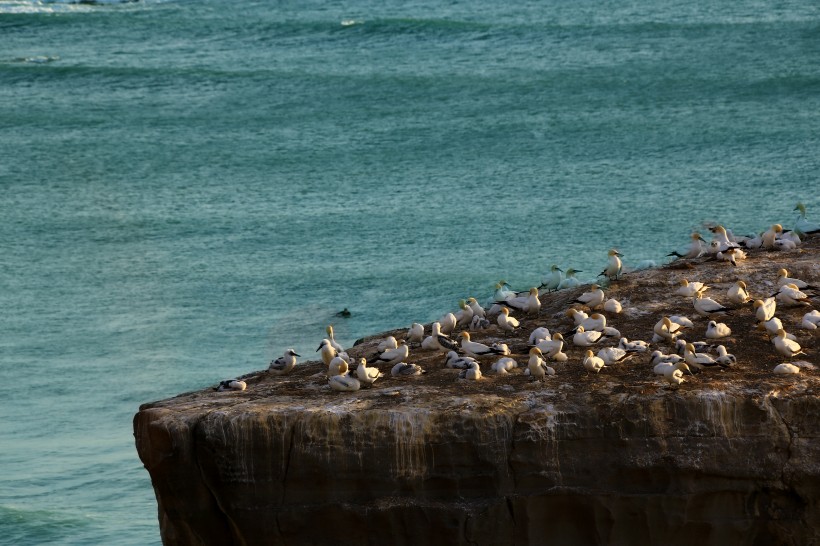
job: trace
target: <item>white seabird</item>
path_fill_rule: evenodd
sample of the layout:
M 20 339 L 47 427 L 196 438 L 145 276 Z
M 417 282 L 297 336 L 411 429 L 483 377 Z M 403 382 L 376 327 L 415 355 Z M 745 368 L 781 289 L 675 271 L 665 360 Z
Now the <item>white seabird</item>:
M 317 352 L 321 351 L 321 357 L 325 365 L 329 365 L 331 360 L 338 356 L 338 352 L 332 345 L 329 339 L 323 339 L 320 344 L 316 351 Z
M 529 337 L 528 342 L 529 345 L 535 345 L 541 341 L 547 340 L 551 340 L 551 335 L 549 329 L 546 327 L 538 327 L 532 331 Z
M 683 339 L 678 339 L 675 344 L 675 348 L 679 355 L 683 355 L 686 349 L 686 344 L 691 344 L 694 348 L 696 352 L 709 351 L 715 348 L 715 345 L 711 344 L 701 341 L 696 341 L 688 342 Z
M 398 343 L 395 337 L 391 335 L 387 337 L 382 341 L 378 344 L 377 349 L 379 351 L 383 351 L 391 349 L 395 349 L 398 347 Z
M 801 322 L 800 327 L 804 329 L 814 330 L 820 327 L 820 311 L 816 310 L 812 310 L 804 315 Z
M 717 248 L 715 252 L 723 252 L 729 248 L 738 247 L 737 243 L 731 239 L 727 230 L 722 225 L 719 225 L 708 228 L 713 234 L 713 238 L 712 243 L 717 243 L 717 245 L 709 245 L 713 248 Z
M 486 330 L 490 328 L 491 324 L 489 319 L 483 317 L 478 315 L 474 315 L 469 327 L 469 331 L 477 331 Z
M 778 330 L 783 329 L 783 325 L 781 320 L 777 317 L 773 317 L 767 321 L 759 322 L 757 326 L 757 329 L 766 331 L 769 336 L 777 335 Z
M 477 301 L 475 297 L 470 297 L 467 299 L 467 303 L 473 311 L 473 317 L 478 316 L 485 319 L 486 313 L 484 309 Z
M 438 350 L 444 352 L 453 350 L 457 350 L 458 346 L 456 342 L 447 336 L 441 333 L 439 322 L 434 322 L 431 327 L 432 331 L 430 336 L 423 341 L 422 346 L 423 349 Z
M 453 369 L 467 369 L 473 363 L 478 362 L 474 358 L 467 356 L 461 356 L 455 351 L 449 351 L 445 358 L 445 367 Z
M 407 337 L 407 341 L 410 342 L 421 343 L 424 338 L 424 328 L 422 324 L 417 323 L 413 323 L 408 330 Z
M 717 260 L 730 262 L 733 266 L 737 267 L 737 262 L 746 259 L 746 254 L 741 250 L 737 248 L 730 248 L 722 252 L 717 252 L 716 257 Z
M 729 326 L 723 323 L 718 323 L 713 320 L 707 323 L 707 327 L 705 337 L 712 339 L 719 339 L 725 337 L 731 336 L 731 330 Z
M 625 337 L 621 337 L 619 341 L 618 347 L 625 350 L 629 352 L 644 352 L 648 351 L 649 343 L 641 340 L 636 340 L 630 341 Z
M 219 392 L 226 391 L 242 391 L 246 390 L 247 385 L 245 381 L 237 379 L 232 379 L 228 380 L 221 381 L 217 387 L 214 387 L 214 390 Z
M 605 299 L 605 294 L 598 284 L 593 284 L 590 291 L 582 293 L 573 303 L 579 303 L 587 306 L 592 310 L 603 303 Z
M 361 384 L 358 378 L 355 377 L 348 373 L 335 375 L 328 378 L 328 384 L 332 390 L 347 392 L 357 391 L 361 388 Z
M 501 330 L 506 332 L 511 333 L 520 326 L 519 321 L 515 318 L 510 316 L 508 307 L 503 307 L 497 318 L 497 323 Z
M 462 371 L 459 375 L 459 379 L 474 380 L 478 380 L 482 378 L 482 375 L 479 364 L 478 362 L 472 362 L 468 368 Z
M 555 370 L 548 366 L 542 358 L 542 352 L 536 347 L 532 347 L 529 352 L 528 369 L 530 377 L 539 381 L 544 380 L 547 375 L 555 375 Z
M 656 366 L 663 363 L 669 364 L 673 364 L 683 360 L 683 358 L 676 354 L 665 354 L 658 350 L 654 350 L 651 355 L 650 364 Z M 657 371 L 654 373 L 658 373 Z
M 537 288 L 533 287 L 529 291 L 527 296 L 519 296 L 502 301 L 496 301 L 495 303 L 502 306 L 510 307 L 528 314 L 536 314 L 540 311 L 541 303 L 539 297 Z
M 497 350 L 498 354 L 502 355 L 507 356 L 511 354 L 511 350 L 509 348 L 507 344 L 503 343 L 496 342 L 491 345 L 491 348 Z
M 593 372 L 598 373 L 605 365 L 604 360 L 594 355 L 593 350 L 587 350 L 584 357 L 583 362 L 584 366 L 588 372 Z
M 440 325 L 441 334 L 450 335 L 455 328 L 457 324 L 457 320 L 456 316 L 452 313 L 447 313 L 439 319 L 438 322 Z
M 795 236 L 789 237 L 785 236 L 781 238 L 774 241 L 774 248 L 777 250 L 784 251 L 795 250 L 799 244 L 799 240 L 795 240 Z
M 716 360 L 706 353 L 697 353 L 692 343 L 687 343 L 684 352 L 684 361 L 690 366 L 696 369 L 701 370 L 707 367 L 712 367 L 720 365 Z
M 727 292 L 727 297 L 732 304 L 740 305 L 749 302 L 751 298 L 748 293 L 746 283 L 739 279 L 735 284 L 730 287 Z
M 576 326 L 581 325 L 589 316 L 588 314 L 581 310 L 570 307 L 565 313 L 566 316 L 571 318 Z
M 702 291 L 708 290 L 710 288 L 701 282 L 690 282 L 684 278 L 680 280 L 680 285 L 674 294 L 680 295 L 686 297 L 693 297 L 697 292 Z
M 690 259 L 699 257 L 704 251 L 703 245 L 705 241 L 699 233 L 695 232 L 691 234 L 691 242 L 684 254 L 680 254 L 676 250 L 666 255 L 669 256 L 675 256 L 679 258 L 685 258 Z
M 506 374 L 513 369 L 518 368 L 518 363 L 513 359 L 509 357 L 503 357 L 493 364 L 491 369 L 496 373 L 501 374 Z
M 634 354 L 618 347 L 609 347 L 601 349 L 597 354 L 597 357 L 601 359 L 607 366 L 624 361 L 634 356 Z
M 367 367 L 366 359 L 360 357 L 356 373 L 359 380 L 362 385 L 372 386 L 373 383 L 384 375 L 376 367 Z
M 409 354 L 409 348 L 403 340 L 398 347 L 391 349 L 384 350 L 375 357 L 375 360 L 391 366 L 408 358 Z
M 473 308 L 469 306 L 465 300 L 461 300 L 459 303 L 460 309 L 455 315 L 457 325 L 463 327 L 468 326 L 471 322 L 474 315 Z
M 680 315 L 673 315 L 669 317 L 672 322 L 686 328 L 693 328 L 694 324 L 688 317 Z
M 726 348 L 722 345 L 718 345 L 717 350 L 718 356 L 716 360 L 720 366 L 727 367 L 736 364 L 737 360 L 735 356 L 727 352 Z
M 578 326 L 575 330 L 572 340 L 574 345 L 587 347 L 591 346 L 600 340 L 603 336 L 603 332 L 593 331 L 586 332 L 583 326 Z
M 339 355 L 342 356 L 341 353 L 345 353 L 345 349 L 335 340 L 334 335 L 334 331 L 332 325 L 328 325 L 326 328 L 326 332 L 328 335 L 328 340 L 330 344 Z M 349 363 L 349 358 L 344 359 Z
M 327 376 L 330 377 L 337 375 L 341 375 L 347 373 L 349 368 L 347 362 L 339 356 L 336 356 L 329 362 Z
M 802 203 L 798 203 L 794 209 L 800 211 L 800 213 L 793 226 L 793 231 L 797 232 L 799 235 L 803 235 L 815 233 L 820 233 L 820 224 L 806 220 L 806 206 Z
M 394 377 L 405 377 L 418 376 L 427 373 L 420 366 L 414 363 L 407 363 L 401 362 L 396 364 L 395 364 L 391 370 L 391 375 Z
M 562 353 L 563 346 L 564 342 L 562 334 L 558 333 L 555 333 L 550 340 L 544 340 L 536 344 L 536 348 L 544 355 L 548 358 L 553 358 Z
M 493 354 L 497 355 L 502 353 L 497 349 L 493 348 L 481 343 L 471 341 L 469 332 L 461 332 L 462 341 L 461 342 L 461 348 L 468 356 L 477 357 Z
M 598 276 L 605 276 L 610 279 L 617 279 L 620 275 L 622 271 L 622 263 L 619 257 L 623 257 L 623 254 L 619 253 L 617 249 L 612 249 L 608 251 L 608 262 L 606 267 Z
M 773 224 L 767 231 L 763 233 L 762 238 L 762 247 L 765 249 L 774 249 L 775 245 L 775 241 L 783 230 L 782 226 L 779 224 Z
M 800 372 L 800 368 L 794 364 L 788 363 L 783 363 L 778 365 L 773 369 L 773 373 L 778 374 L 797 374 Z
M 282 375 L 290 373 L 294 369 L 296 362 L 296 357 L 300 356 L 302 355 L 297 354 L 292 348 L 285 351 L 284 355 L 276 359 L 269 364 L 268 372 L 277 375 Z
M 660 338 L 671 342 L 675 341 L 678 335 L 682 333 L 684 327 L 677 323 L 672 322 L 670 318 L 664 315 L 661 320 L 654 325 L 653 330 L 656 335 Z
M 684 370 L 691 373 L 691 371 L 686 362 L 677 362 L 664 370 L 663 376 L 665 381 L 669 384 L 670 387 L 674 385 L 677 386 L 684 382 Z
M 790 358 L 800 354 L 807 354 L 802 351 L 800 344 L 795 341 L 788 338 L 784 329 L 780 329 L 772 340 L 773 343 L 777 351 L 781 354 Z
M 780 287 L 777 293 L 773 295 L 779 302 L 789 305 L 810 305 L 810 299 L 808 295 L 800 290 L 795 284 L 787 284 Z
M 591 331 L 593 330 L 603 332 L 607 325 L 606 318 L 602 315 L 598 313 L 593 313 L 578 325 L 581 326 L 587 331 Z
M 811 289 L 815 290 L 819 288 L 810 284 L 800 279 L 794 278 L 789 277 L 789 272 L 785 268 L 781 268 L 778 272 L 777 286 L 780 287 L 791 284 L 795 286 L 801 290 L 807 289 Z
M 710 316 L 719 313 L 730 313 L 731 309 L 725 307 L 713 299 L 703 296 L 703 291 L 698 291 L 693 298 L 693 307 L 697 313 L 703 316 Z
M 582 272 L 581 270 L 577 270 L 570 268 L 565 271 L 565 277 L 560 283 L 557 290 L 562 290 L 576 287 L 581 285 L 581 281 L 575 277 L 576 273 Z
M 622 309 L 622 305 L 617 299 L 611 298 L 604 302 L 603 308 L 605 312 L 616 314 L 621 313 Z
M 775 297 L 770 297 L 763 300 L 755 300 L 753 305 L 758 322 L 765 322 L 772 319 L 774 316 L 776 308 L 776 301 Z
M 563 270 L 558 267 L 557 265 L 553 264 L 550 269 L 550 273 L 543 278 L 541 284 L 539 288 L 544 289 L 551 291 L 557 290 L 560 285 L 563 278 Z

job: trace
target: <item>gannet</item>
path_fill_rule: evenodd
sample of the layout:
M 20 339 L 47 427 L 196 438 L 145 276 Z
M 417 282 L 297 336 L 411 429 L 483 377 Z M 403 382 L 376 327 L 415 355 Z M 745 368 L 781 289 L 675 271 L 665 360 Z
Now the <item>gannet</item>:
M 785 269 L 780 269 L 778 272 L 777 286 L 780 287 L 790 284 L 795 285 L 798 289 L 802 290 L 806 289 L 813 290 L 817 290 L 818 286 L 811 285 L 803 280 L 789 277 L 789 272 Z
M 457 324 L 457 319 L 453 313 L 447 313 L 439 319 L 438 322 L 440 325 L 440 330 L 442 334 L 449 335 L 454 330 Z
M 794 209 L 800 211 L 800 213 L 794 224 L 793 231 L 797 232 L 799 235 L 803 235 L 815 233 L 820 233 L 820 224 L 806 220 L 806 206 L 802 203 L 798 203 Z
M 462 327 L 467 326 L 471 323 L 474 313 L 473 309 L 467 304 L 465 300 L 460 300 L 459 304 L 460 310 L 455 314 L 456 320 L 457 325 Z
M 509 298 L 516 297 L 516 292 L 512 291 L 503 279 L 496 284 L 496 290 L 494 296 L 494 301 L 503 301 Z
M 360 357 L 356 373 L 361 385 L 370 386 L 378 379 L 384 376 L 376 367 L 367 367 L 366 359 Z
M 803 316 L 800 327 L 804 329 L 814 330 L 820 327 L 820 311 L 816 310 L 807 313 Z
M 432 331 L 430 336 L 423 341 L 422 346 L 423 349 L 439 350 L 445 352 L 452 350 L 457 350 L 458 346 L 456 342 L 447 336 L 441 333 L 440 325 L 438 322 L 434 322 L 431 327 Z
M 386 351 L 384 350 L 394 349 L 398 347 L 398 343 L 395 337 L 391 335 L 387 337 L 382 341 L 379 344 L 377 348 L 380 351 Z
M 474 315 L 469 327 L 469 331 L 477 331 L 486 330 L 490 328 L 491 324 L 489 320 L 478 315 Z
M 361 388 L 361 384 L 358 378 L 355 377 L 348 373 L 335 375 L 328 378 L 328 384 L 332 390 L 347 392 L 353 391 L 357 391 Z
M 283 375 L 291 372 L 295 366 L 297 357 L 302 355 L 297 354 L 292 348 L 285 351 L 284 355 L 272 361 L 269 365 L 268 372 L 277 375 Z
M 507 344 L 497 342 L 492 344 L 491 348 L 496 350 L 501 355 L 507 356 L 511 354 L 511 352 Z
M 386 364 L 387 365 L 393 365 L 408 358 L 409 354 L 409 348 L 403 340 L 398 347 L 392 349 L 388 349 L 375 356 L 375 360 Z
M 726 261 L 730 262 L 733 266 L 737 267 L 737 262 L 746 259 L 746 254 L 741 250 L 737 248 L 730 248 L 722 252 L 718 252 L 716 255 L 716 259 L 722 261 Z
M 773 317 L 767 321 L 761 322 L 758 323 L 757 327 L 759 330 L 761 329 L 767 332 L 769 336 L 773 336 L 777 334 L 778 330 L 783 329 L 783 325 L 781 320 L 777 317 Z
M 332 345 L 329 339 L 323 339 L 320 344 L 316 351 L 317 352 L 321 351 L 321 357 L 325 365 L 329 365 L 331 360 L 338 356 L 338 352 Z
M 773 373 L 778 374 L 796 374 L 800 372 L 800 368 L 794 364 L 788 363 L 783 363 L 778 365 L 773 369 Z
M 413 323 L 409 329 L 408 328 L 407 339 L 408 343 L 412 342 L 419 343 L 423 342 L 424 336 L 424 328 L 422 324 L 417 323 Z
M 670 318 L 665 316 L 655 324 L 653 330 L 656 335 L 661 338 L 668 341 L 673 342 L 676 340 L 677 336 L 681 334 L 684 328 L 684 327 L 679 324 L 672 322 Z
M 774 224 L 767 231 L 763 233 L 762 238 L 762 247 L 765 249 L 773 249 L 775 241 L 783 230 L 782 226 L 779 224 Z
M 666 255 L 668 256 L 673 256 L 690 259 L 699 257 L 704 252 L 703 243 L 706 242 L 699 233 L 695 232 L 691 234 L 691 242 L 684 254 L 680 254 L 676 250 Z
M 678 324 L 683 327 L 688 328 L 693 328 L 694 326 L 693 322 L 689 318 L 685 316 L 677 315 L 673 315 L 669 317 L 672 322 Z
M 407 363 L 402 362 L 395 364 L 391 370 L 391 375 L 395 377 L 401 377 L 418 376 L 427 372 L 420 367 L 420 366 L 414 363 Z
M 621 273 L 622 269 L 622 263 L 620 259 L 623 255 L 616 250 L 618 249 L 612 249 L 608 251 L 608 262 L 606 267 L 598 276 L 605 276 L 610 279 L 617 279 Z
M 741 242 L 742 246 L 748 249 L 757 249 L 761 248 L 763 242 L 762 233 L 755 236 L 748 238 Z
M 780 287 L 777 293 L 773 295 L 776 299 L 776 300 L 788 305 L 810 305 L 810 299 L 808 295 L 797 288 L 796 284 L 787 284 Z
M 663 354 L 660 350 L 656 350 L 652 352 L 650 362 L 651 365 L 656 366 L 663 363 L 668 364 L 673 364 L 683 360 L 683 358 L 676 354 Z M 657 371 L 654 373 L 658 373 Z
M 691 372 L 686 362 L 678 362 L 664 370 L 663 376 L 665 381 L 668 383 L 670 387 L 674 385 L 677 386 L 684 382 L 684 371 Z
M 621 337 L 619 341 L 618 347 L 625 350 L 629 352 L 644 352 L 648 351 L 649 345 L 647 342 L 640 340 L 629 341 L 626 337 Z
M 507 357 L 503 357 L 492 365 L 492 371 L 493 371 L 499 374 L 505 374 L 514 369 L 519 365 L 514 359 Z
M 583 320 L 579 326 L 583 326 L 586 331 L 594 330 L 603 332 L 607 325 L 606 318 L 602 315 L 598 313 L 594 313 Z
M 708 228 L 713 234 L 713 238 L 712 242 L 718 242 L 717 251 L 722 252 L 730 248 L 739 246 L 729 237 L 729 234 L 723 226 L 719 225 Z
M 497 318 L 497 323 L 501 330 L 510 333 L 520 326 L 519 322 L 516 318 L 509 316 L 509 310 L 507 307 L 503 307 Z
M 565 362 L 568 360 L 568 356 L 566 353 L 562 352 L 559 351 L 550 358 L 550 360 L 558 362 Z
M 605 299 L 605 294 L 598 284 L 593 284 L 590 291 L 582 293 L 573 303 L 580 303 L 588 306 L 591 310 L 603 303 Z
M 727 297 L 732 304 L 740 305 L 752 300 L 751 299 L 747 291 L 747 287 L 745 281 L 739 280 L 727 290 Z
M 586 332 L 583 326 L 577 326 L 573 338 L 573 344 L 577 346 L 590 346 L 599 341 L 603 336 L 603 332 L 593 331 Z
M 569 308 L 565 313 L 566 316 L 571 318 L 576 326 L 581 325 L 583 321 L 587 319 L 589 315 L 583 311 L 573 308 Z
M 718 357 L 716 360 L 718 364 L 724 367 L 728 367 L 734 365 L 737 361 L 735 356 L 727 352 L 726 348 L 722 345 L 718 345 L 717 348 Z
M 616 314 L 621 313 L 622 309 L 622 305 L 617 299 L 611 298 L 604 302 L 603 308 L 605 312 Z
M 795 250 L 800 243 L 791 238 L 784 237 L 774 241 L 774 246 L 775 250 L 786 251 Z
M 528 345 L 535 345 L 541 341 L 547 340 L 551 340 L 551 335 L 549 329 L 545 327 L 540 327 L 533 330 L 530 335 L 528 341 Z
M 730 314 L 731 309 L 725 307 L 713 299 L 707 297 L 703 297 L 703 291 L 697 292 L 693 298 L 693 307 L 697 313 L 703 316 L 710 316 L 714 314 L 721 313 Z
M 684 352 L 684 359 L 687 364 L 692 367 L 701 370 L 707 367 L 712 367 L 720 365 L 716 360 L 706 353 L 696 353 L 693 344 L 687 342 Z
M 529 352 L 528 369 L 530 377 L 541 382 L 547 375 L 554 375 L 555 371 L 551 367 L 547 366 L 545 361 L 541 358 L 542 354 L 540 350 L 536 347 L 532 347 Z
M 339 356 L 336 356 L 329 362 L 327 376 L 330 377 L 343 374 L 347 372 L 349 368 L 347 362 Z
M 635 355 L 623 349 L 616 347 L 608 347 L 598 350 L 597 357 L 603 360 L 606 365 L 610 365 L 621 362 L 630 358 Z
M 776 301 L 775 297 L 770 297 L 763 300 L 755 300 L 753 304 L 755 311 L 756 317 L 759 322 L 765 322 L 773 318 L 776 308 Z
M 544 355 L 548 358 L 553 358 L 558 354 L 562 352 L 564 342 L 562 334 L 558 333 L 555 333 L 550 340 L 544 340 L 536 344 L 536 348 Z
M 688 342 L 682 339 L 678 339 L 675 344 L 675 348 L 679 355 L 683 355 L 685 351 L 687 344 L 690 344 L 694 347 L 696 352 L 709 351 L 715 348 L 715 346 L 711 344 L 705 342 L 699 341 Z
M 470 297 L 467 299 L 467 303 L 473 311 L 473 317 L 478 316 L 485 319 L 486 313 L 484 309 L 477 301 L 475 297 Z
M 713 339 L 717 339 L 730 336 L 731 335 L 731 331 L 730 327 L 723 323 L 718 323 L 713 320 L 707 323 L 707 327 L 705 335 L 708 338 Z
M 339 354 L 345 352 L 345 349 L 335 340 L 334 335 L 334 331 L 332 325 L 328 325 L 326 328 L 326 332 L 328 335 L 328 340 L 331 345 Z M 349 359 L 344 359 L 347 361 Z
M 462 356 L 458 355 L 456 351 L 449 351 L 445 358 L 445 365 L 447 368 L 458 369 L 465 369 L 469 367 L 472 362 L 477 362 L 474 358 L 467 356 Z
M 588 372 L 593 372 L 598 373 L 605 365 L 604 361 L 600 358 L 594 355 L 593 350 L 587 350 L 584 357 L 583 364 Z
M 570 268 L 565 271 L 565 277 L 558 286 L 558 290 L 561 290 L 570 288 L 574 288 L 581 285 L 581 281 L 575 277 L 575 273 L 583 272 L 580 270 L 575 270 Z
M 470 367 L 462 371 L 459 375 L 459 379 L 473 380 L 477 380 L 481 379 L 482 375 L 478 362 L 474 362 L 470 364 Z
M 682 296 L 689 297 L 693 297 L 697 292 L 702 291 L 708 290 L 710 288 L 701 282 L 690 282 L 685 278 L 680 280 L 680 285 L 675 293 Z
M 778 352 L 790 358 L 799 354 L 807 354 L 801 350 L 801 346 L 795 341 L 787 338 L 785 330 L 780 329 L 772 340 Z
M 538 288 L 545 289 L 552 291 L 557 290 L 560 284 L 563 279 L 562 271 L 557 265 L 553 264 L 550 269 L 550 273 L 543 278 L 541 284 Z
M 534 287 L 529 290 L 528 296 L 520 296 L 501 301 L 496 301 L 495 303 L 502 306 L 510 307 L 528 314 L 536 314 L 540 311 L 541 303 L 539 297 L 537 288 Z
M 461 342 L 461 348 L 468 356 L 477 357 L 492 354 L 500 354 L 500 351 L 481 343 L 471 341 L 469 332 L 461 332 L 462 341 Z
M 219 392 L 226 391 L 243 391 L 246 389 L 247 385 L 245 381 L 237 379 L 232 379 L 228 380 L 221 381 L 217 387 L 214 387 L 214 390 Z

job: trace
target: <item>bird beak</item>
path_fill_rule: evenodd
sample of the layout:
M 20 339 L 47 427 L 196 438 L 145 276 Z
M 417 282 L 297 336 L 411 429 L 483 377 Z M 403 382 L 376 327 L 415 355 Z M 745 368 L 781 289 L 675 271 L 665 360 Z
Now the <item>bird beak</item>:
M 560 268 L 556 267 L 556 270 L 563 272 L 564 271 Z
M 294 352 L 293 355 L 296 356 L 300 357 L 303 356 L 299 354 Z
M 574 270 L 575 273 L 584 272 L 581 270 Z
M 317 353 L 321 348 L 323 346 L 321 343 L 320 345 L 316 350 Z
M 698 240 L 700 240 L 702 242 L 706 243 L 705 239 L 704 239 L 700 236 L 699 235 Z

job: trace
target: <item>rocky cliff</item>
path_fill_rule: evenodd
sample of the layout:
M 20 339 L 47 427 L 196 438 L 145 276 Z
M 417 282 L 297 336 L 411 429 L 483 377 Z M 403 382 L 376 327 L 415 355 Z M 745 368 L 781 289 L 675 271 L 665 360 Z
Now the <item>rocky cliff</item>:
M 488 544 L 820 544 L 820 379 L 817 372 L 817 331 L 797 330 L 794 324 L 810 307 L 781 307 L 777 313 L 807 352 L 798 375 L 773 375 L 773 366 L 784 361 L 764 334 L 757 332 L 753 309 L 746 304 L 723 319 L 734 332 L 724 343 L 739 359 L 729 370 L 706 370 L 672 390 L 653 375 L 647 354 L 589 375 L 580 363 L 584 351 L 567 343 L 568 362 L 551 364 L 557 373 L 542 383 L 530 381 L 521 368 L 502 376 L 487 373 L 493 358 L 482 362 L 485 378 L 470 382 L 458 379 L 458 371 L 444 368 L 442 355 L 412 348 L 411 360 L 427 368 L 427 375 L 409 379 L 382 378 L 370 389 L 347 393 L 330 391 L 319 362 L 300 363 L 292 374 L 279 378 L 260 372 L 247 375 L 248 389 L 242 392 L 215 392 L 209 389 L 142 406 L 133 420 L 137 449 L 155 487 L 163 544 Z M 678 313 L 695 317 L 690 299 L 669 295 L 679 277 L 707 282 L 717 300 L 736 279 L 745 279 L 753 295 L 771 295 L 780 266 L 808 280 L 820 280 L 820 246 L 815 238 L 794 252 L 756 252 L 738 267 L 702 259 L 675 262 L 672 266 L 633 273 L 612 284 L 606 294 L 624 302 L 623 313 L 607 317 L 626 337 L 649 340 L 659 315 Z M 528 332 L 540 325 L 564 332 L 571 326 L 563 312 L 583 288 L 544 296 L 540 315 L 524 320 L 521 336 L 505 337 L 494 328 L 474 335 L 473 340 L 507 342 L 516 354 L 525 355 Z M 350 350 L 352 356 L 371 355 L 380 336 L 373 336 Z M 694 338 L 702 338 L 707 319 L 697 317 Z

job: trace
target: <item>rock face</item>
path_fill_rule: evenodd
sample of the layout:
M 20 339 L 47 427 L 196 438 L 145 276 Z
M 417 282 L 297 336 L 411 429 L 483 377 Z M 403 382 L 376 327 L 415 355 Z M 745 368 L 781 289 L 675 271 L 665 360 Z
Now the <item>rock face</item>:
M 372 388 L 346 394 L 328 390 L 321 363 L 300 363 L 291 375 L 273 378 L 262 372 L 247 375 L 248 389 L 243 392 L 202 391 L 142 406 L 133 421 L 138 452 L 152 479 L 158 502 L 161 533 L 164 545 L 341 544 L 722 544 L 820 544 L 820 382 L 816 370 L 816 332 L 794 330 L 807 353 L 799 375 L 772 375 L 774 365 L 784 361 L 755 327 L 754 311 L 747 304 L 725 319 L 736 335 L 724 342 L 740 361 L 729 370 L 706 370 L 673 390 L 663 386 L 653 374 L 647 354 L 588 375 L 580 363 L 583 350 L 567 343 L 568 362 L 552 364 L 557 373 L 542 383 L 530 381 L 519 369 L 508 375 L 487 374 L 493 359 L 482 360 L 485 379 L 470 382 L 457 379 L 458 371 L 444 368 L 441 354 L 411 349 L 411 358 L 429 370 L 426 376 L 406 379 L 382 378 Z M 669 297 L 669 286 L 681 276 L 709 283 L 717 300 L 737 278 L 744 278 L 753 292 L 770 295 L 779 265 L 817 282 L 820 264 L 815 240 L 800 253 L 754 253 L 742 266 L 699 260 L 678 263 L 696 270 L 667 268 L 631 274 L 606 291 L 626 303 L 623 315 L 608 317 L 627 337 L 649 340 L 659 312 L 693 314 L 691 300 Z M 525 354 L 528 333 L 538 325 L 565 332 L 570 326 L 562 311 L 581 290 L 546 298 L 540 316 L 523 320 L 522 338 L 506 338 L 492 328 L 473 340 L 507 342 L 516 354 Z M 777 313 L 788 327 L 809 308 L 793 308 Z M 372 355 L 378 336 L 351 349 L 352 356 Z M 695 339 L 702 339 L 707 319 L 697 318 Z

